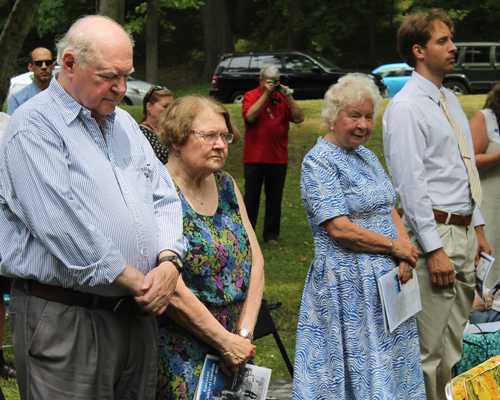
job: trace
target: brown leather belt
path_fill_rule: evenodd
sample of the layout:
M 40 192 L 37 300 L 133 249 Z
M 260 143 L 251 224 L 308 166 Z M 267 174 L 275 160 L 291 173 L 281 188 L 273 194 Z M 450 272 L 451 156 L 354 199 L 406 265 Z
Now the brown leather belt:
M 101 309 L 110 311 L 121 314 L 132 314 L 139 313 L 140 309 L 131 295 L 122 297 L 113 297 L 99 296 L 72 290 L 58 286 L 46 285 L 34 280 L 28 280 L 21 278 L 14 278 L 11 286 L 23 292 L 43 299 L 68 305 L 82 307 L 92 309 Z
M 443 211 L 433 209 L 434 214 L 436 222 L 440 223 L 444 223 L 454 225 L 459 225 L 466 226 L 470 225 L 472 220 L 472 216 L 470 215 L 467 216 L 448 213 Z

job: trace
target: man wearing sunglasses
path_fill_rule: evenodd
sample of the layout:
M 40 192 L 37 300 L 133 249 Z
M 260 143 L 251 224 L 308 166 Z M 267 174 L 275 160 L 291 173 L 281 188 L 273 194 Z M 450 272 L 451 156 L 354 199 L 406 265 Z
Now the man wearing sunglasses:
M 8 103 L 7 114 L 10 115 L 22 104 L 48 87 L 50 83 L 55 65 L 53 61 L 52 52 L 45 48 L 41 47 L 34 50 L 30 53 L 30 62 L 28 65 L 28 69 L 33 72 L 33 82 L 22 90 L 13 94 L 9 99 Z

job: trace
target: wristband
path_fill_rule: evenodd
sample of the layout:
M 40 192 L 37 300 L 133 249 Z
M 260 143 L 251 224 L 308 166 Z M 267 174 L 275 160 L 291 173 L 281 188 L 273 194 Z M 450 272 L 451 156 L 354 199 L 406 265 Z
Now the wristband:
M 183 271 L 183 264 L 181 260 L 178 256 L 174 256 L 170 255 L 171 256 L 166 256 L 159 259 L 157 266 L 166 261 L 171 261 L 175 266 L 179 273 L 182 273 Z
M 389 243 L 388 248 L 386 252 L 386 254 L 390 254 L 393 247 L 393 243 L 392 239 L 389 238 Z

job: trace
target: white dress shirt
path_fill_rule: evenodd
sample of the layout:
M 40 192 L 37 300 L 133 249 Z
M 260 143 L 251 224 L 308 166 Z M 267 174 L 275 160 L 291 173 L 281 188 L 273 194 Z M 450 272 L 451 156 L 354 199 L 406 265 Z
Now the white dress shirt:
M 442 247 L 442 243 L 436 228 L 436 224 L 432 208 L 456 214 L 465 215 L 473 214 L 473 226 L 483 225 L 484 221 L 479 210 L 472 200 L 466 167 L 462 159 L 454 130 L 439 106 L 440 91 L 444 92 L 450 112 L 461 128 L 474 158 L 473 145 L 468 120 L 456 96 L 444 87 L 438 88 L 431 82 L 414 71 L 411 78 L 389 104 L 383 118 L 383 138 L 386 161 L 398 196 L 408 222 L 423 249 L 426 253 Z
M 182 233 L 182 206 L 170 175 L 155 155 L 149 143 L 130 114 L 118 108 L 104 119 L 99 128 L 90 111 L 79 104 L 53 78 L 49 87 L 15 112 L 0 142 L 0 252 L 2 259 L 0 270 L 2 275 L 36 280 L 42 283 L 72 288 L 79 291 L 108 296 L 124 296 L 129 292 L 113 283 L 117 276 L 123 272 L 127 263 L 144 274 L 155 268 L 159 252 L 170 249 L 183 258 L 188 248 Z

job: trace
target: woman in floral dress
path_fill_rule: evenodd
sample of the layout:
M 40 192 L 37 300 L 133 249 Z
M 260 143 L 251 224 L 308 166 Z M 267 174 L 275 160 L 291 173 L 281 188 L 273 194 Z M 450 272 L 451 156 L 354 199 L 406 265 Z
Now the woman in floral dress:
M 158 318 L 160 338 L 157 399 L 192 399 L 199 379 L 205 356 L 211 354 L 221 356 L 221 370 L 229 376 L 255 357 L 255 347 L 252 343 L 252 335 L 260 307 L 264 284 L 264 261 L 254 232 L 248 219 L 242 198 L 237 186 L 230 175 L 221 170 L 228 154 L 228 144 L 238 142 L 240 138 L 238 131 L 224 106 L 213 99 L 196 95 L 190 95 L 179 99 L 170 106 L 160 121 L 158 134 L 162 143 L 168 147 L 171 155 L 167 167 L 176 185 L 183 207 L 184 235 L 189 245 L 189 253 L 184 262 L 184 270 L 180 277 L 171 302 L 165 313 Z

